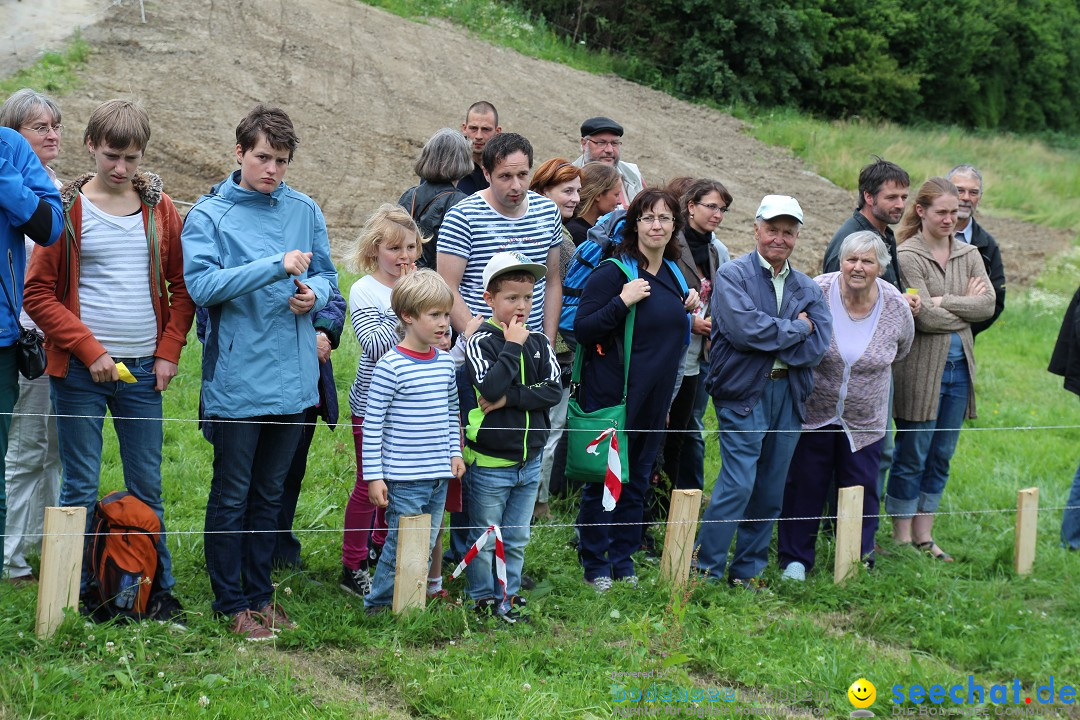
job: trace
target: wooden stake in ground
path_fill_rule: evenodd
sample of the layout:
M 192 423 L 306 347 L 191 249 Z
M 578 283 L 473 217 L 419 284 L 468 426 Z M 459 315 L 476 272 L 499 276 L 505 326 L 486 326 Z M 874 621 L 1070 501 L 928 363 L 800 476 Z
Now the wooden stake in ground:
M 693 544 L 702 497 L 701 490 L 672 490 L 660 572 L 661 579 L 670 582 L 676 587 L 684 586 L 688 580 L 693 548 Z
M 47 507 L 45 512 L 35 632 L 40 637 L 50 637 L 63 621 L 63 613 L 66 608 L 77 608 L 81 579 L 86 512 L 84 507 Z
M 1031 573 L 1035 556 L 1035 547 L 1037 531 L 1039 489 L 1035 487 L 1018 490 L 1015 542 L 1014 567 L 1015 571 L 1018 575 L 1026 575 Z
M 400 613 L 412 608 L 424 608 L 426 604 L 426 585 L 430 559 L 429 545 L 430 541 L 431 515 L 404 516 L 399 519 L 397 541 L 395 582 L 392 609 L 395 614 Z
M 861 559 L 861 535 L 862 531 L 864 490 L 862 486 L 839 488 L 838 507 L 836 529 L 836 544 L 834 578 L 835 585 L 841 583 L 849 577 Z

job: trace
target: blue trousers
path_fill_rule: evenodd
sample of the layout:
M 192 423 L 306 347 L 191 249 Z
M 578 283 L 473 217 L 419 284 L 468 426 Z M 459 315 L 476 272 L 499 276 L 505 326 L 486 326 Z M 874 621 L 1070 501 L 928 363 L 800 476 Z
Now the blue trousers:
M 1061 542 L 1063 546 L 1073 550 L 1080 550 L 1080 467 L 1078 467 L 1073 482 L 1067 504 L 1069 508 L 1065 510 L 1061 530 Z
M 705 512 L 697 543 L 697 570 L 715 579 L 722 577 L 727 568 L 731 579 L 747 579 L 759 575 L 767 565 L 769 545 L 775 520 L 780 516 L 788 468 L 800 434 L 800 421 L 786 378 L 768 381 L 760 399 L 747 416 L 742 416 L 726 408 L 719 408 L 717 412 L 722 467 Z M 727 558 L 732 539 L 736 537 L 734 554 L 729 568 Z
M 968 403 L 970 382 L 966 361 L 947 362 L 941 379 L 937 420 L 915 422 L 897 418 L 896 423 L 898 431 L 886 498 L 886 510 L 891 516 L 908 517 L 917 512 L 933 513 L 937 510 L 948 479 L 950 463 L 956 448 Z
M 207 569 L 215 599 L 212 604 L 213 611 L 225 615 L 232 615 L 247 609 L 259 610 L 273 598 L 271 571 L 284 480 L 301 437 L 303 413 L 246 418 L 243 422 L 208 420 L 208 430 L 214 450 L 213 473 L 206 509 L 204 547 Z
M 18 371 L 14 346 L 0 347 L 0 450 L 4 455 L 0 457 L 0 477 L 4 477 L 4 457 L 7 452 L 9 430 L 12 418 L 11 414 L 19 395 Z M 7 511 L 5 483 L 0 482 L 0 529 L 5 528 Z M 4 554 L 3 543 L 0 541 L 0 568 L 3 568 Z
M 398 543 L 399 521 L 402 516 L 431 514 L 431 526 L 429 540 L 429 554 L 433 547 L 441 526 L 448 485 L 448 480 L 387 482 L 389 502 L 386 510 L 387 536 L 375 570 L 371 591 L 364 599 L 365 608 L 372 608 L 390 606 L 393 600 L 396 569 L 396 547 Z
M 162 522 L 162 530 L 157 546 L 161 571 L 159 583 L 162 590 L 169 590 L 175 585 L 171 559 L 166 540 L 163 505 L 161 466 L 163 433 L 162 426 L 162 394 L 154 389 L 153 357 L 114 359 L 124 362 L 137 381 L 130 384 L 122 382 L 94 382 L 86 365 L 72 356 L 66 377 L 51 377 L 50 382 L 51 395 L 57 416 L 58 446 L 63 478 L 59 502 L 63 506 L 87 508 L 86 527 L 89 531 L 94 506 L 99 495 L 104 416 L 107 409 L 112 415 L 122 463 L 125 487 L 133 495 L 148 505 Z M 81 591 L 86 591 L 90 579 L 90 569 L 84 562 Z

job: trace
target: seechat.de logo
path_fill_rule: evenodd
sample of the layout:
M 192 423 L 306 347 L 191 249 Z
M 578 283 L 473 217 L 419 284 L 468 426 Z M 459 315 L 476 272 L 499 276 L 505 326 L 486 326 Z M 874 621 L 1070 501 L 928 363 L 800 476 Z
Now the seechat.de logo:
M 876 698 L 876 689 L 874 685 L 864 678 L 860 678 L 849 687 L 847 695 L 849 700 L 856 710 L 850 713 L 850 717 L 874 717 L 874 713 L 868 709 L 874 702 Z

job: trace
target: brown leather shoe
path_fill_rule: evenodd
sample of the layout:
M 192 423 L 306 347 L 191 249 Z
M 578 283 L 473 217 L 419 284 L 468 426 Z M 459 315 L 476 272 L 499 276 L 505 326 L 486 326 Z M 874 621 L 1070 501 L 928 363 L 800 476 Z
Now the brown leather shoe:
M 268 630 L 275 632 L 282 630 L 293 630 L 298 628 L 298 624 L 290 620 L 283 608 L 279 603 L 271 602 L 259 610 L 258 614 L 262 617 L 263 623 Z
M 265 626 L 263 616 L 250 610 L 244 610 L 235 614 L 229 625 L 229 631 L 243 637 L 249 641 L 263 641 L 275 638 L 274 633 Z

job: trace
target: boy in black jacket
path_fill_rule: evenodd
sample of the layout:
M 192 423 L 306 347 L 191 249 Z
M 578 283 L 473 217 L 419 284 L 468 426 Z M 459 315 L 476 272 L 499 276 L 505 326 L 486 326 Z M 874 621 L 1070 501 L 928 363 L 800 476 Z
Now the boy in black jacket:
M 483 270 L 484 300 L 492 309 L 492 317 L 475 332 L 466 345 L 466 366 L 479 406 L 469 413 L 466 431 L 467 497 L 470 518 L 479 528 L 470 531 L 470 544 L 475 543 L 485 528 L 494 525 L 501 529 L 505 556 L 505 585 L 502 589 L 497 565 L 493 574 L 494 538 L 488 536 L 481 551 L 467 568 L 469 591 L 479 614 L 493 615 L 511 623 L 523 620 L 524 599 L 518 596 L 525 548 L 530 538 L 530 521 L 538 487 L 541 456 L 549 428 L 547 411 L 561 399 L 560 369 L 548 339 L 541 333 L 530 333 L 525 324 L 531 310 L 533 285 L 546 274 L 546 268 L 515 252 L 501 252 L 494 255 Z

